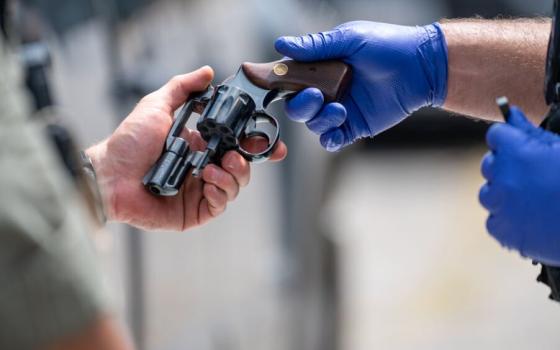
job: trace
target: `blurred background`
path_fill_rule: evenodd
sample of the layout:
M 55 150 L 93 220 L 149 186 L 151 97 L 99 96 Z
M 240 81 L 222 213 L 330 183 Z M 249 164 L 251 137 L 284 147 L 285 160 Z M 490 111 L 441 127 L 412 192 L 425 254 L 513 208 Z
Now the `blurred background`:
M 515 254 L 503 250 L 484 230 L 485 214 L 477 202 L 478 190 L 483 181 L 479 169 L 486 124 L 434 110 L 422 110 L 405 123 L 373 140 L 366 140 L 334 155 L 321 150 L 316 138 L 299 125 L 287 121 L 278 105 L 274 110 L 282 124 L 282 133 L 291 153 L 284 163 L 253 166 L 252 183 L 219 219 L 202 228 L 183 233 L 143 232 L 112 223 L 107 233 L 95 237 L 99 255 L 124 322 L 128 324 L 139 349 L 235 350 L 240 349 L 396 350 L 401 349 L 559 349 L 559 307 L 547 300 L 548 290 L 534 281 L 539 269 Z M 29 0 L 50 26 L 45 36 L 53 56 L 52 74 L 53 94 L 66 119 L 85 147 L 107 137 L 143 95 L 159 87 L 171 77 L 209 63 L 216 71 L 216 84 L 235 72 L 243 61 L 261 62 L 279 59 L 272 46 L 277 36 L 326 30 L 342 22 L 361 19 L 411 25 L 431 23 L 443 17 L 550 16 L 553 0 L 203 0 Z

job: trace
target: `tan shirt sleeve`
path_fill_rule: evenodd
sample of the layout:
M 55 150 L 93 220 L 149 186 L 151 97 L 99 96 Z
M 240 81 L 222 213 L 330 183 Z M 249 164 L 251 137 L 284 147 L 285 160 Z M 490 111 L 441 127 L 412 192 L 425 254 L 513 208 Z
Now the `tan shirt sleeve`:
M 108 310 L 108 299 L 103 289 L 89 235 L 91 221 L 84 210 L 80 199 L 43 132 L 27 122 L 21 95 L 16 92 L 21 82 L 14 76 L 15 68 L 0 41 L 0 349 L 32 349 L 63 336 L 82 330 Z

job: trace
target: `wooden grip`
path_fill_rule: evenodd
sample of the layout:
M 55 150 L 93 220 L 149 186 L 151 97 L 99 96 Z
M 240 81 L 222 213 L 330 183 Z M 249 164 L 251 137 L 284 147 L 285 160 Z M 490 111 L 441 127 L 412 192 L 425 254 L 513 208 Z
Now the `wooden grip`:
M 280 90 L 297 92 L 306 88 L 311 87 L 319 89 L 323 94 L 326 102 L 340 101 L 351 81 L 351 68 L 346 64 L 341 61 L 337 61 L 299 62 L 291 60 L 283 60 L 267 63 L 243 63 L 242 66 L 243 71 L 249 80 L 258 87 L 269 90 Z

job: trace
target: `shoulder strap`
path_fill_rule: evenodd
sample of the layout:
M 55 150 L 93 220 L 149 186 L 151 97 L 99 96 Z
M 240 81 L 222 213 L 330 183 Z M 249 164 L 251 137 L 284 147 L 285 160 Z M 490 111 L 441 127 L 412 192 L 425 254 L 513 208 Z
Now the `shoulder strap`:
M 6 0 L 0 0 L 0 29 L 2 34 L 5 38 L 7 37 L 6 24 L 6 17 L 5 19 L 6 13 Z

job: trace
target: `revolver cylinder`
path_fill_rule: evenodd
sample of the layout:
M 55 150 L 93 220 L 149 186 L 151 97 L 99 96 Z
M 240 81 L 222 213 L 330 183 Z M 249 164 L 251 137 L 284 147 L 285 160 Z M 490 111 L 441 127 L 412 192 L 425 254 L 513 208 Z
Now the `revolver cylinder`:
M 220 142 L 217 148 L 215 156 L 219 157 L 229 150 L 237 148 L 238 144 L 238 140 L 254 110 L 255 104 L 252 98 L 245 92 L 235 87 L 226 85 L 223 85 L 217 88 L 214 98 L 208 104 L 197 124 L 197 128 L 204 140 L 208 142 L 212 139 L 219 138 Z

